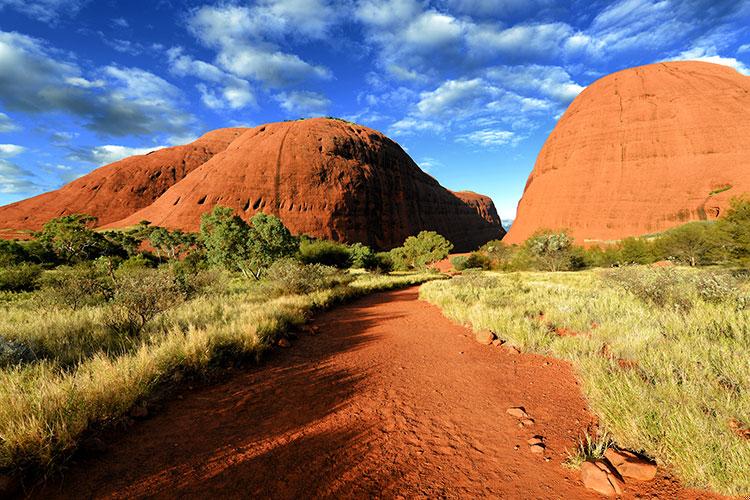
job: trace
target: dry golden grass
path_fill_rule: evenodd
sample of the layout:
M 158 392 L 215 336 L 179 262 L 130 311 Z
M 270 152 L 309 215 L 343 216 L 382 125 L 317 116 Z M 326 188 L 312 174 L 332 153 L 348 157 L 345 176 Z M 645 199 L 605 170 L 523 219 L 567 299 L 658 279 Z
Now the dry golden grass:
M 599 416 L 603 427 L 620 446 L 645 453 L 671 468 L 686 485 L 705 488 L 731 495 L 750 495 L 750 442 L 735 433 L 728 422 L 750 423 L 750 310 L 745 307 L 747 289 L 734 290 L 723 300 L 705 292 L 706 283 L 714 279 L 705 271 L 668 270 L 680 274 L 673 298 L 660 307 L 601 278 L 601 272 L 557 273 L 483 273 L 422 285 L 421 297 L 441 307 L 448 317 L 478 329 L 489 329 L 520 349 L 551 355 L 573 362 L 592 410 Z M 583 335 L 562 337 L 554 331 L 560 327 Z M 649 283 L 657 269 L 640 268 Z M 644 294 L 657 293 L 649 287 Z

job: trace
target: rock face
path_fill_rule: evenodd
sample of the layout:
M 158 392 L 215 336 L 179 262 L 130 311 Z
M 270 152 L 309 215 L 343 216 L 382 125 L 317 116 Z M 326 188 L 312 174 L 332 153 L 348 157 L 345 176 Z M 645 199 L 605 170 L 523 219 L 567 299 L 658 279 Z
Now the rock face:
M 127 227 L 147 219 L 155 225 L 192 231 L 199 229 L 200 216 L 218 204 L 233 208 L 246 220 L 259 211 L 279 216 L 292 232 L 345 242 L 361 242 L 380 249 L 387 249 L 401 244 L 405 238 L 422 230 L 435 230 L 454 243 L 456 251 L 472 250 L 487 241 L 505 235 L 491 199 L 474 193 L 452 193 L 420 169 L 399 145 L 375 130 L 339 120 L 310 119 L 269 124 L 250 129 L 231 129 L 231 143 L 207 157 L 176 180 L 172 172 L 155 175 L 156 183 L 164 176 L 170 180 L 151 190 L 148 182 L 129 185 L 125 173 L 113 192 L 128 192 L 130 196 L 99 204 L 87 204 L 97 179 L 102 178 L 101 170 L 118 171 L 124 167 L 104 167 L 79 180 L 74 191 L 83 202 L 73 207 L 72 211 L 97 215 L 107 228 Z M 0 227 L 21 228 L 22 217 L 29 215 L 22 205 L 35 199 L 18 203 L 13 221 L 6 215 L 10 206 L 0 210 Z M 57 197 L 71 189 L 72 184 L 46 196 L 62 207 L 38 216 L 38 225 L 59 214 L 69 203 L 58 202 Z M 129 159 L 135 166 L 146 156 Z M 152 172 L 144 167 L 137 167 L 142 171 Z
M 569 229 L 578 242 L 593 242 L 658 232 L 691 220 L 714 219 L 723 212 L 732 197 L 750 192 L 750 90 L 750 79 L 728 67 L 702 62 L 670 62 L 632 68 L 609 75 L 592 84 L 577 97 L 560 120 L 541 150 L 518 207 L 518 215 L 505 239 L 509 243 L 521 243 L 538 229 Z
M 158 150 L 145 155 L 133 156 L 102 167 L 83 177 L 72 182 L 57 190 L 5 206 L 0 208 L 0 229 L 29 230 L 38 230 L 49 220 L 62 215 L 80 213 L 96 216 L 102 225 L 119 220 L 152 203 L 168 189 L 222 150 L 247 129 L 229 128 L 214 131 L 206 134 L 191 144 Z

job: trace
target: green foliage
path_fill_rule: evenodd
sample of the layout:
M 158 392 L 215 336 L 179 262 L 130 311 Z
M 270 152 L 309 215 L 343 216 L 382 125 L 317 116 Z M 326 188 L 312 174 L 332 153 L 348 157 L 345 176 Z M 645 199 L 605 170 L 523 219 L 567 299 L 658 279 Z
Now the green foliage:
M 113 298 L 111 304 L 111 309 L 105 319 L 107 326 L 115 333 L 129 337 L 139 337 L 147 324 L 159 314 L 182 303 L 186 298 L 185 290 L 175 275 L 167 269 L 134 269 L 124 273 L 118 273 Z
M 305 264 L 290 258 L 284 258 L 273 263 L 267 273 L 266 278 L 272 289 L 281 294 L 305 294 L 332 288 L 350 283 L 354 280 L 354 276 L 343 272 L 334 267 L 317 264 Z
M 409 236 L 405 241 L 402 247 L 395 248 L 390 251 L 390 255 L 396 269 L 402 270 L 417 269 L 424 269 L 430 264 L 438 261 L 447 257 L 453 246 L 446 238 L 433 231 L 422 231 L 416 236 Z
M 673 268 L 645 268 L 630 266 L 614 269 L 603 272 L 602 277 L 607 284 L 624 289 L 646 303 L 660 307 L 672 307 L 676 309 L 688 310 L 692 305 L 691 295 L 683 275 Z
M 103 255 L 112 255 L 117 253 L 117 247 L 103 236 L 92 229 L 97 221 L 96 217 L 79 214 L 75 214 L 52 219 L 44 225 L 42 230 L 38 235 L 38 241 L 61 261 L 67 263 L 77 263 L 96 258 Z
M 297 254 L 299 247 L 299 240 L 293 236 L 278 217 L 262 213 L 258 213 L 250 219 L 251 226 L 247 267 L 252 274 L 258 279 L 262 276 L 263 272 L 277 260 Z
M 750 198 L 738 199 L 731 200 L 731 204 L 725 215 L 716 222 L 717 230 L 720 239 L 720 243 L 729 258 L 744 263 L 750 262 Z
M 134 255 L 125 260 L 119 265 L 118 269 L 123 270 L 137 269 L 146 268 L 155 268 L 158 262 L 154 259 L 150 258 L 148 254 L 139 253 L 139 254 Z
M 720 258 L 720 244 L 718 240 L 714 224 L 701 222 L 692 222 L 672 229 L 666 232 L 656 240 L 655 245 L 658 253 L 662 258 L 694 266 L 710 264 Z
M 103 261 L 87 262 L 70 267 L 62 266 L 53 271 L 46 272 L 42 280 L 42 288 L 39 298 L 43 303 L 58 307 L 69 308 L 75 310 L 88 306 L 95 306 L 108 301 L 113 297 L 115 285 L 113 271 L 108 262 Z
M 299 240 L 292 235 L 279 218 L 259 212 L 247 223 L 234 214 L 233 210 L 226 207 L 216 206 L 212 212 L 201 216 L 201 236 L 206 248 L 206 256 L 209 263 L 223 267 L 231 271 L 240 271 L 247 277 L 252 276 L 259 280 L 265 271 L 277 259 L 294 256 L 299 250 Z
M 173 260 L 178 258 L 186 252 L 197 243 L 197 236 L 191 233 L 185 233 L 178 229 L 172 231 L 162 227 L 150 228 L 148 239 L 150 243 L 156 251 L 158 259 L 164 256 Z
M 37 265 L 23 263 L 21 264 L 4 267 L 0 267 L 0 291 L 18 292 L 31 291 L 37 288 L 39 279 L 42 273 L 42 268 Z
M 536 261 L 540 269 L 551 271 L 559 271 L 571 269 L 573 264 L 572 260 L 573 240 L 567 233 L 563 232 L 556 233 L 548 230 L 541 230 L 532 235 L 524 244 L 525 248 Z
M 344 269 L 350 267 L 351 263 L 351 255 L 349 247 L 343 244 L 336 242 L 324 240 L 318 240 L 307 238 L 303 238 L 300 243 L 299 251 L 301 262 L 308 264 L 319 264 Z
M 457 271 L 462 271 L 468 268 L 468 260 L 469 260 L 468 256 L 462 255 L 452 257 L 451 262 L 452 267 Z
M 379 252 L 375 254 L 370 270 L 376 273 L 381 274 L 386 274 L 391 272 L 394 270 L 395 266 L 390 252 Z
M 377 255 L 370 247 L 360 243 L 355 243 L 349 247 L 350 257 L 350 263 L 352 268 L 358 269 L 375 270 L 380 264 Z
M 4 240 L 0 239 L 0 267 L 12 266 L 27 261 L 29 257 L 23 245 L 22 245 L 16 241 L 10 240 Z

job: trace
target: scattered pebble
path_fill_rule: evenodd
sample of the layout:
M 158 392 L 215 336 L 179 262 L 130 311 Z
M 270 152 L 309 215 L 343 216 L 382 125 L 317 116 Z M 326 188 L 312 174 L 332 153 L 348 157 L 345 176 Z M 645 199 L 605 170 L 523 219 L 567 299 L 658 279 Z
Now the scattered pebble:
M 288 348 L 291 347 L 291 342 L 288 340 L 284 338 L 277 340 L 277 345 L 280 347 L 284 348 Z
M 543 444 L 543 437 L 538 435 L 536 435 L 529 439 L 527 442 L 530 446 L 533 446 L 539 444 Z
M 532 446 L 530 446 L 530 451 L 535 454 L 543 454 L 545 450 L 545 446 L 542 444 L 536 444 Z
M 598 460 L 596 461 L 586 461 L 581 466 L 581 479 L 585 487 L 592 490 L 607 496 L 621 495 L 624 490 L 624 482 L 618 478 L 606 462 Z
M 610 448 L 605 451 L 604 456 L 621 476 L 625 478 L 632 478 L 641 481 L 649 481 L 655 478 L 657 470 L 657 465 L 650 461 L 633 453 L 623 450 L 617 450 Z
M 521 420 L 521 422 L 520 422 L 522 426 L 527 427 L 533 426 L 535 422 L 534 419 L 528 418 Z
M 523 407 L 512 407 L 507 410 L 508 414 L 514 417 L 521 419 L 526 419 L 530 418 Z

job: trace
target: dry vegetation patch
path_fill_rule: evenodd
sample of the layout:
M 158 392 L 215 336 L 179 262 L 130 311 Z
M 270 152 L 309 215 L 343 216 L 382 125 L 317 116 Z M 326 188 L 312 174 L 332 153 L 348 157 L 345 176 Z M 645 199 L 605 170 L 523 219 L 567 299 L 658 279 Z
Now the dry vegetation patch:
M 727 422 L 750 422 L 750 313 L 747 298 L 747 277 L 725 271 L 635 267 L 621 270 L 568 273 L 470 273 L 449 281 L 429 283 L 421 287 L 421 297 L 441 307 L 445 314 L 458 322 L 494 332 L 502 339 L 523 350 L 548 354 L 571 361 L 576 367 L 592 409 L 600 418 L 602 429 L 622 448 L 634 450 L 670 467 L 685 484 L 734 495 L 750 494 L 750 441 Z M 559 331 L 581 332 L 585 335 L 558 335 Z M 581 449 L 597 449 L 589 444 Z

